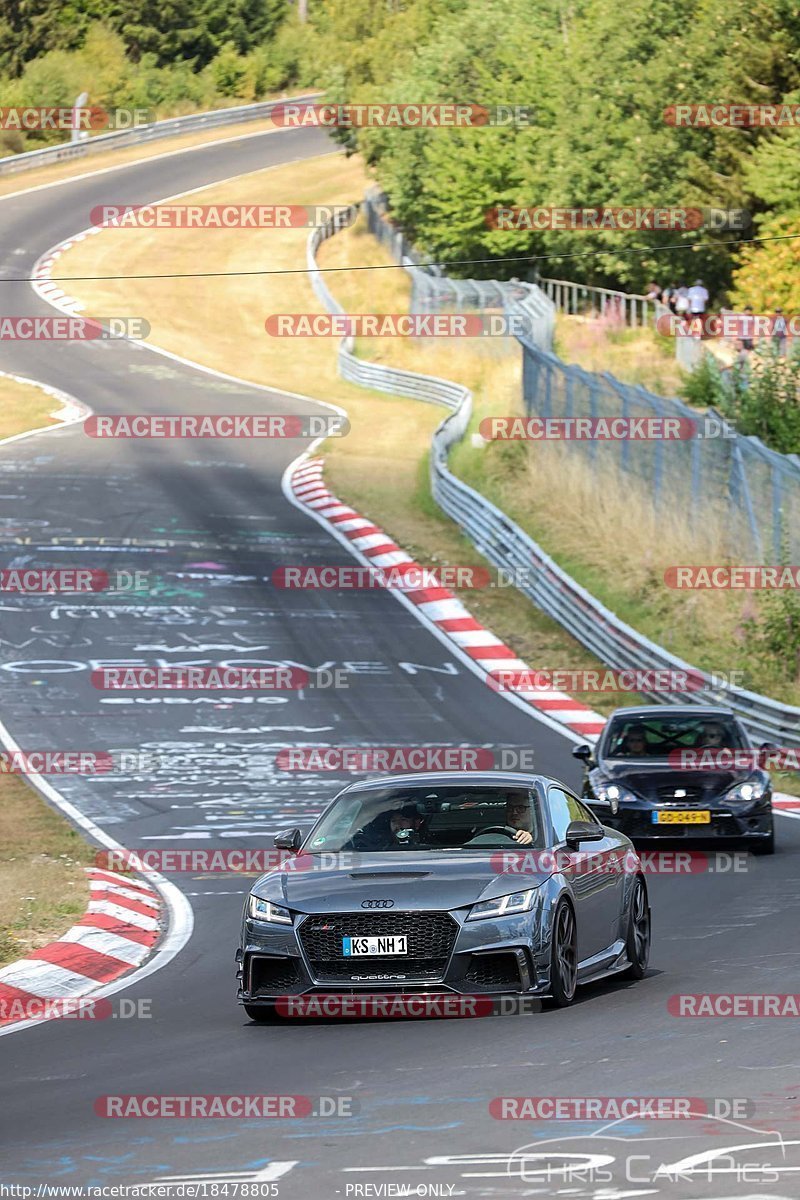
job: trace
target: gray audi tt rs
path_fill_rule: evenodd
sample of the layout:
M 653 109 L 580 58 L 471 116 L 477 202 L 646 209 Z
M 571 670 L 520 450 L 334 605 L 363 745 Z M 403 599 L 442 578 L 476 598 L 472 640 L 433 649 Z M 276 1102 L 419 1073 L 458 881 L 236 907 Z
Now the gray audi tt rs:
M 601 825 L 591 811 L 560 782 L 543 776 L 511 773 L 441 772 L 362 781 L 343 788 L 310 831 L 286 830 L 275 837 L 275 846 L 286 853 L 286 862 L 257 880 L 245 902 L 237 958 L 240 1000 L 251 1020 L 267 1020 L 287 997 L 376 994 L 521 994 L 548 998 L 561 1007 L 572 1003 L 578 985 L 617 973 L 639 980 L 647 968 L 650 940 L 650 913 L 646 884 L 637 855 L 626 835 Z

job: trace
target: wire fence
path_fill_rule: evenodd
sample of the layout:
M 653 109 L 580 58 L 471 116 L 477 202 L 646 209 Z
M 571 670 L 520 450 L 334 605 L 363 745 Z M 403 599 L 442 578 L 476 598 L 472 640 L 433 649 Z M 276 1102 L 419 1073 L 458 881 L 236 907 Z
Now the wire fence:
M 496 506 L 449 471 L 449 450 L 466 435 L 472 412 L 472 395 L 467 388 L 454 382 L 356 358 L 351 337 L 345 337 L 339 347 L 339 371 L 344 378 L 371 389 L 414 397 L 447 408 L 448 414 L 435 430 L 430 453 L 431 491 L 437 503 L 491 563 L 519 581 L 518 587 L 533 603 L 559 623 L 602 662 L 617 669 L 690 671 L 703 683 L 695 690 L 685 693 L 657 691 L 650 697 L 653 703 L 721 704 L 737 713 L 755 740 L 771 739 L 783 746 L 800 747 L 800 710 L 738 687 L 720 688 L 718 681 L 658 646 L 616 616 L 558 566 L 531 537 Z M 316 263 L 316 253 L 322 242 L 350 224 L 355 207 L 310 233 L 307 248 L 307 266 L 314 291 L 328 312 L 343 312 Z M 548 335 L 547 317 L 537 318 L 552 303 L 533 287 L 521 303 L 528 306 L 535 333 L 531 343 L 538 349 Z
M 407 269 L 412 281 L 413 311 L 495 307 L 538 314 L 532 333 L 519 337 L 523 350 L 523 397 L 526 413 L 540 417 L 680 419 L 682 435 L 695 425 L 698 436 L 647 441 L 575 440 L 569 443 L 570 451 L 583 456 L 600 479 L 634 480 L 641 499 L 650 503 L 657 514 L 680 511 L 695 525 L 707 525 L 712 514 L 725 538 L 725 554 L 754 563 L 800 560 L 800 458 L 770 450 L 759 438 L 742 436 L 714 409 L 703 413 L 683 403 L 622 382 L 607 373 L 592 373 L 562 361 L 552 351 L 556 304 L 568 311 L 579 308 L 582 290 L 600 312 L 618 311 L 629 325 L 648 324 L 658 309 L 643 297 L 544 279 L 536 286 L 516 281 L 505 282 L 455 279 L 444 276 L 438 267 L 430 265 L 389 218 L 385 196 L 372 190 L 363 203 L 369 229 Z

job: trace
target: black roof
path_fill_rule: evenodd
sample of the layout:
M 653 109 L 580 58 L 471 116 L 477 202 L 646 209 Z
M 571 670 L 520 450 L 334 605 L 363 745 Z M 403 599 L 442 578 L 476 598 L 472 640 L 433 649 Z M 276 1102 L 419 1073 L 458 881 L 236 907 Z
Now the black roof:
M 429 787 L 468 785 L 485 787 L 490 786 L 504 787 L 513 786 L 524 786 L 530 788 L 540 781 L 547 784 L 549 777 L 533 773 L 493 771 L 462 771 L 436 771 L 387 775 L 353 782 L 343 790 L 348 791 L 381 788 L 391 786 L 406 787 L 416 785 Z
M 622 707 L 614 711 L 609 717 L 609 721 L 618 716 L 668 716 L 683 717 L 687 716 L 700 717 L 735 717 L 734 712 L 729 708 L 720 706 L 695 704 L 679 705 L 669 705 L 661 704 L 655 705 Z

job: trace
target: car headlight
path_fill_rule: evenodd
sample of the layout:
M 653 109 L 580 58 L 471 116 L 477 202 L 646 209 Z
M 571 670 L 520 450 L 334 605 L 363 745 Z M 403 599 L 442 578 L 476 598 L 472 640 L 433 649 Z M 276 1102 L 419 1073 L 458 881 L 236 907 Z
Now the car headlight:
M 767 784 L 759 778 L 755 778 L 737 785 L 724 795 L 723 800 L 727 802 L 738 803 L 748 803 L 762 798 L 767 789 Z
M 251 918 L 264 922 L 287 925 L 293 924 L 292 913 L 287 909 L 277 905 L 254 894 L 249 894 L 248 913 Z
M 592 792 L 598 801 L 609 804 L 613 813 L 617 812 L 621 803 L 636 803 L 640 800 L 632 791 L 617 784 L 601 779 L 596 779 L 591 781 Z
M 540 891 L 539 887 L 524 891 L 520 891 L 473 905 L 466 919 L 471 920 L 514 915 L 528 911 L 532 908 L 536 898 Z

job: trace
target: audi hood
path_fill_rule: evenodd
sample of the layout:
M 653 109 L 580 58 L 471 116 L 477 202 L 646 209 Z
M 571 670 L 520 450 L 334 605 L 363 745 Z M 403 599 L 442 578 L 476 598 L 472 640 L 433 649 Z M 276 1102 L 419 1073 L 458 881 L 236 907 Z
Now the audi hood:
M 353 862 L 329 867 L 321 865 L 326 856 L 302 856 L 302 866 L 308 869 L 274 871 L 258 879 L 251 890 L 258 896 L 303 913 L 352 911 L 356 907 L 395 908 L 399 910 L 450 910 L 513 892 L 538 887 L 553 874 L 548 852 L 529 848 L 511 848 L 478 854 L 423 852 L 391 852 L 336 856 Z

